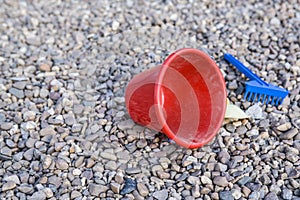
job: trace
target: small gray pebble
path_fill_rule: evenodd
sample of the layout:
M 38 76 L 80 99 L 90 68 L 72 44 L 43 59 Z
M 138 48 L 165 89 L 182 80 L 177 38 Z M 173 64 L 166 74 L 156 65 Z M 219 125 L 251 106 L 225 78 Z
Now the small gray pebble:
M 265 197 L 265 200 L 279 200 L 278 196 L 273 192 L 268 193 Z
M 103 185 L 92 183 L 90 183 L 88 188 L 90 193 L 90 195 L 94 196 L 98 196 L 102 193 L 106 192 L 108 189 L 108 187 Z
M 287 200 L 292 199 L 293 195 L 293 192 L 291 190 L 287 189 L 283 189 L 282 192 L 282 198 Z
M 254 191 L 250 193 L 252 194 L 249 195 L 249 199 L 259 199 L 260 197 L 260 193 L 258 191 Z
M 126 174 L 130 175 L 135 174 L 141 173 L 141 169 L 137 167 L 133 168 L 128 168 L 125 170 Z
M 124 195 L 130 193 L 135 190 L 137 189 L 137 184 L 136 180 L 128 178 L 125 178 L 125 184 L 123 188 L 120 193 L 122 195 Z
M 33 192 L 34 190 L 33 186 L 28 184 L 22 184 L 18 187 L 17 188 L 18 190 L 26 194 L 29 194 Z
M 227 177 L 217 176 L 213 179 L 213 183 L 217 185 L 222 187 L 226 187 L 228 184 L 228 182 L 226 178 Z
M 252 181 L 251 177 L 247 176 L 244 176 L 243 178 L 238 181 L 238 184 L 242 186 L 246 184 L 247 184 L 247 183 Z
M 12 128 L 13 124 L 14 123 L 8 122 L 3 122 L 5 123 L 1 123 L 0 128 L 0 129 L 5 130 L 10 130 Z
M 159 200 L 164 200 L 168 199 L 168 191 L 165 189 L 161 190 L 160 190 L 153 193 L 153 197 Z
M 12 181 L 9 181 L 5 183 L 2 185 L 2 190 L 3 192 L 14 189 L 16 187 L 16 183 Z
M 219 194 L 220 200 L 234 200 L 233 196 L 231 192 L 232 191 L 221 191 Z
M 12 156 L 12 150 L 9 148 L 5 146 L 6 147 L 2 147 L 0 150 L 0 153 L 6 156 L 10 156 L 8 157 Z
M 286 140 L 291 139 L 300 132 L 298 130 L 297 128 L 292 128 L 294 129 L 291 129 L 284 133 L 280 134 L 280 139 Z
M 17 89 L 22 90 L 25 88 L 26 84 L 26 82 L 22 81 L 17 81 L 19 82 L 15 82 L 13 85 L 13 87 Z
M 78 191 L 75 190 L 71 192 L 71 199 L 74 199 L 82 197 L 82 193 Z
M 58 158 L 55 163 L 55 164 L 58 169 L 65 170 L 69 168 L 69 165 L 68 164 L 64 159 Z
M 3 178 L 3 180 L 9 182 L 7 181 L 11 181 L 17 184 L 20 184 L 20 181 L 18 176 L 16 175 L 9 175 L 11 176 L 7 176 Z
M 0 121 L 1 123 L 5 121 L 6 118 L 4 113 L 0 113 Z
M 230 81 L 228 85 L 228 89 L 233 90 L 237 89 L 238 87 L 237 81 L 235 80 L 231 81 Z
M 9 90 L 9 94 L 10 93 L 20 99 L 21 99 L 25 97 L 24 92 L 25 91 L 14 88 L 10 88 Z
M 46 194 L 42 191 L 38 191 L 34 193 L 29 197 L 28 196 L 28 200 L 43 200 L 47 199 L 47 198 Z

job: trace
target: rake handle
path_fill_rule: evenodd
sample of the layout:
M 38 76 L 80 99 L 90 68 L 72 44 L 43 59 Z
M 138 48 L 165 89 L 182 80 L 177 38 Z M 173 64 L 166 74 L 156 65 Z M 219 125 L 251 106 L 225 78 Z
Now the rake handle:
M 262 80 L 254 73 L 248 68 L 230 54 L 229 53 L 225 53 L 227 54 L 224 54 L 224 59 L 233 65 L 241 72 L 247 76 L 250 80 L 254 80 L 258 82 L 259 84 L 268 86 L 268 83 L 267 83 Z

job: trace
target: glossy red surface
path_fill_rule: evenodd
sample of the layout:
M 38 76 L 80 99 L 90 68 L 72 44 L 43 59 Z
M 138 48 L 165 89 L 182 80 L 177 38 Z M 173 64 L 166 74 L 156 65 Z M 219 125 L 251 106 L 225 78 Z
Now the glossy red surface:
M 221 125 L 224 118 L 226 106 L 226 91 L 224 79 L 217 65 L 208 55 L 201 51 L 196 49 L 180 49 L 169 56 L 162 65 L 155 67 L 136 76 L 131 80 L 126 89 L 125 99 L 128 112 L 134 121 L 140 124 L 164 133 L 171 139 L 180 145 L 189 148 L 198 148 L 208 143 L 217 133 Z

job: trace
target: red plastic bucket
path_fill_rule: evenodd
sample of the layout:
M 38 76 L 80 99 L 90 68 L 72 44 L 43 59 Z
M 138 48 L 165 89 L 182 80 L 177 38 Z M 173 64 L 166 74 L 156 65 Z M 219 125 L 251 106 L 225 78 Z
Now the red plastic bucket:
M 209 143 L 217 133 L 221 125 L 224 118 L 226 107 L 226 90 L 224 78 L 215 62 L 205 53 L 199 50 L 186 48 L 178 50 L 172 54 L 165 60 L 163 64 L 137 75 L 131 80 L 126 89 L 125 100 L 128 112 L 132 119 L 137 123 L 163 133 L 180 145 L 189 148 L 197 148 Z

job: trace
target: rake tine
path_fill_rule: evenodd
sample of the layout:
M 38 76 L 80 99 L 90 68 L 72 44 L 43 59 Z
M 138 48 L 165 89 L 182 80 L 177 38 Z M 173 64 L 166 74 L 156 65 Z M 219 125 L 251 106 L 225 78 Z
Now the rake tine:
M 278 96 L 276 103 L 276 107 L 279 103 L 280 101 L 281 103 L 281 99 L 283 98 L 279 97 Z
M 262 96 L 262 94 L 260 92 L 257 100 L 257 102 L 259 102 Z
M 271 100 L 275 97 L 274 96 L 270 96 L 270 99 L 268 99 L 268 103 L 266 104 L 271 104 L 269 103 L 273 101 Z
M 272 105 L 274 105 L 274 101 L 276 100 L 276 96 L 272 96 L 271 106 Z
M 249 102 L 251 98 L 251 96 L 254 94 L 250 92 L 249 97 L 248 95 L 247 99 Z
M 263 105 L 265 101 L 268 96 L 267 94 L 264 94 L 264 97 L 262 101 L 262 103 Z
M 284 99 L 284 97 L 281 97 L 281 100 L 279 105 L 281 105 L 283 103 Z
M 253 92 L 251 96 L 250 101 L 253 102 L 254 97 L 256 93 Z
M 274 96 L 273 96 L 271 104 L 272 106 L 275 102 L 275 99 L 278 97 Z
M 260 102 L 263 104 L 263 102 L 265 94 L 261 94 Z
M 252 102 L 254 102 L 256 94 L 257 93 L 253 93 L 252 98 Z
M 267 105 L 272 98 L 272 96 L 268 96 L 268 98 L 266 102 Z
M 256 102 L 257 94 L 259 93 L 255 93 L 253 100 L 253 102 Z
M 246 93 L 244 95 L 244 99 L 245 101 L 249 93 L 247 90 Z

